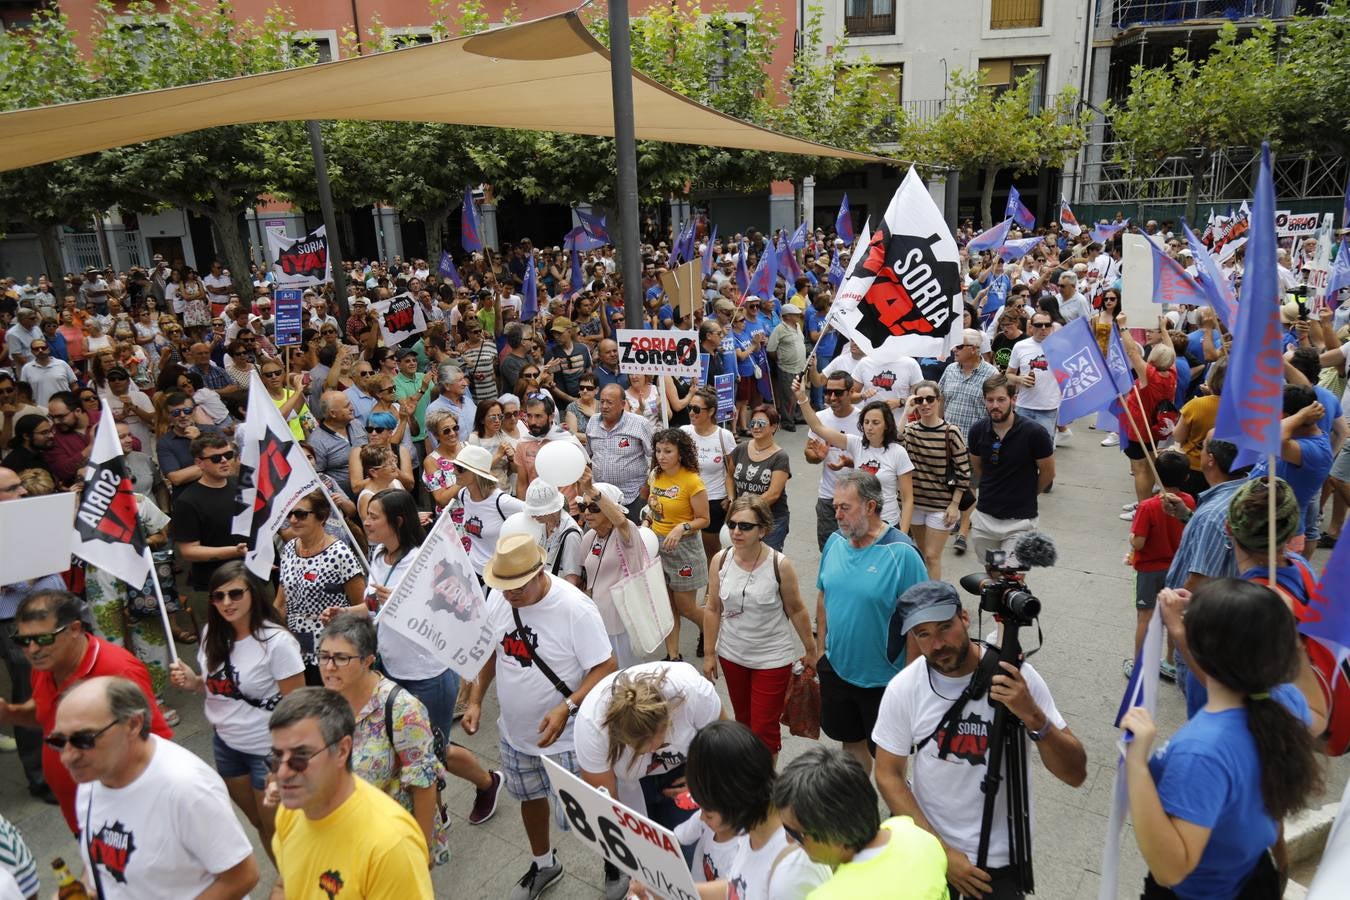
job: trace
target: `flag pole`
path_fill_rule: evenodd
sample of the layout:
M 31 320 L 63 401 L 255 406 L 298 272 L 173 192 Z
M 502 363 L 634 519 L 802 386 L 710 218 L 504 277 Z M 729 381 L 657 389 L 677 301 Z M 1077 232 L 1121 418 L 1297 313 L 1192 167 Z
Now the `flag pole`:
M 172 662 L 177 664 L 179 660 L 176 648 L 175 640 L 162 591 L 156 571 L 151 549 L 147 545 L 143 550 L 143 556 L 149 567 L 149 576 L 153 589 Z
M 1124 402 L 1124 395 L 1118 395 L 1117 399 L 1121 404 L 1130 425 L 1135 428 L 1136 433 L 1145 432 L 1149 434 L 1148 441 L 1152 440 L 1151 434 L 1146 427 L 1141 428 L 1135 421 L 1134 417 L 1129 408 L 1128 403 Z M 1161 491 L 1165 491 L 1155 466 L 1156 448 L 1152 457 L 1145 449 L 1144 458 L 1155 481 Z M 1132 387 L 1137 399 L 1138 395 L 1137 383 Z M 1140 401 L 1140 409 L 1142 414 L 1142 401 Z
M 1268 454 L 1267 463 L 1267 509 L 1268 523 L 1267 527 L 1268 545 L 1268 578 L 1272 580 L 1276 577 L 1277 566 L 1276 527 L 1276 454 Z

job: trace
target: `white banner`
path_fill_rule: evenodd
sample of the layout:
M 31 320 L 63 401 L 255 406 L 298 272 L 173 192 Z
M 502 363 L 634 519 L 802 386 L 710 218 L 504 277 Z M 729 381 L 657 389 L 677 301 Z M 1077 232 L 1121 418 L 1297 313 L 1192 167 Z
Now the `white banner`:
M 1277 237 L 1308 237 L 1316 234 L 1320 226 L 1321 217 L 1320 213 L 1293 213 L 1286 211 L 1276 211 L 1275 217 Z
M 701 374 L 700 351 L 697 331 L 619 329 L 616 336 L 620 354 L 619 371 L 624 374 L 665 375 L 694 378 Z
M 385 300 L 381 300 L 370 304 L 371 310 L 378 318 L 385 345 L 391 347 L 397 346 L 403 341 L 426 330 L 426 320 L 421 306 L 410 293 L 405 292 Z
M 292 288 L 314 287 L 332 281 L 331 267 L 325 226 L 321 226 L 313 232 L 298 239 L 293 239 L 286 234 L 284 227 L 266 229 L 269 257 L 279 287 Z
M 483 593 L 451 516 L 446 513 L 438 519 L 407 571 L 376 616 L 383 626 L 395 629 L 432 652 L 465 679 L 475 679 L 494 647 L 494 635 L 489 624 Z
M 869 356 L 881 360 L 894 360 L 903 356 L 947 358 L 961 335 L 962 290 L 957 245 L 945 220 L 917 171 L 912 166 L 876 228 L 859 244 L 851 260 L 848 275 L 836 296 L 830 321 Z
M 697 900 L 699 895 L 677 839 L 672 832 L 593 787 L 544 755 L 551 790 L 571 825 L 570 832 L 594 853 L 648 887 L 651 893 L 667 900 Z
M 239 472 L 236 489 L 236 513 L 232 526 L 233 534 L 244 535 L 249 548 L 245 557 L 246 567 L 261 579 L 269 580 L 275 559 L 274 535 L 286 524 L 286 517 L 299 499 L 320 487 L 317 476 L 290 428 L 268 394 L 255 367 L 251 373 L 246 418 L 237 437 L 239 452 Z

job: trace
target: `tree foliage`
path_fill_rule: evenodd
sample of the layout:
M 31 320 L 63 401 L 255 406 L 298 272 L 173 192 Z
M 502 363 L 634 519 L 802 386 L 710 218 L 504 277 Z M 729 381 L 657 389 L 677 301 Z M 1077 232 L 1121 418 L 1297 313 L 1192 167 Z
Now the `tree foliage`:
M 1077 111 L 1077 93 L 1069 87 L 1032 113 L 1034 78 L 1024 77 L 1007 90 L 999 92 L 984 86 L 979 72 L 956 72 L 950 77 L 949 99 L 938 117 L 926 122 L 902 121 L 899 130 L 905 152 L 915 158 L 984 176 L 981 204 L 983 227 L 992 226 L 991 205 L 995 176 L 1007 169 L 1015 175 L 1063 164 L 1065 157 L 1079 149 L 1086 135 L 1087 115 Z

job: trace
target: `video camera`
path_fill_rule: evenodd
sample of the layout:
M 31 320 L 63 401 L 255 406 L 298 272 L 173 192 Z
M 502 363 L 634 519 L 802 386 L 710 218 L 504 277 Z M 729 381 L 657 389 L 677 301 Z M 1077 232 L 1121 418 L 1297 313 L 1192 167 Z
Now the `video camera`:
M 1051 567 L 1057 561 L 1057 550 L 1052 540 L 1041 532 L 1033 531 L 1020 536 L 1010 556 L 1006 551 L 997 548 L 986 553 L 986 572 L 969 574 L 960 579 L 961 587 L 967 592 L 980 598 L 980 609 L 1000 617 L 1006 624 L 1021 627 L 1028 626 L 1039 617 L 1042 605 L 1040 599 L 1026 589 L 1025 574 L 1031 567 Z

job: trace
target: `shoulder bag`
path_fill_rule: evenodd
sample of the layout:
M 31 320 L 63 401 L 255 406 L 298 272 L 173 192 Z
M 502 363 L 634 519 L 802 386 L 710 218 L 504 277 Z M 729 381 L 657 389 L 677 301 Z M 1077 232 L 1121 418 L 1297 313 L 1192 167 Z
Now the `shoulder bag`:
M 954 492 L 956 486 L 959 482 L 951 441 L 951 427 L 949 423 L 943 423 L 947 426 L 944 432 L 944 442 L 946 447 L 947 463 L 946 474 L 943 483 Z M 963 512 L 975 505 L 977 499 L 972 489 L 968 485 L 962 493 L 959 505 L 959 509 Z

